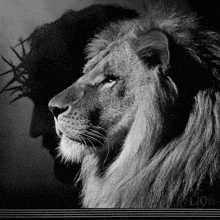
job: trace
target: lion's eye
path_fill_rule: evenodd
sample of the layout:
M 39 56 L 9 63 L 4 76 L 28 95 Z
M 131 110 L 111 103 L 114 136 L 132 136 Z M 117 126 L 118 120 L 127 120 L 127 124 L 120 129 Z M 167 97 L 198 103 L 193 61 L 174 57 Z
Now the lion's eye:
M 102 82 L 103 86 L 102 89 L 106 89 L 112 87 L 117 81 L 118 79 L 119 78 L 113 75 L 106 75 L 103 81 Z
M 113 75 L 106 75 L 105 78 L 102 83 L 112 83 L 117 81 L 118 77 L 117 77 Z

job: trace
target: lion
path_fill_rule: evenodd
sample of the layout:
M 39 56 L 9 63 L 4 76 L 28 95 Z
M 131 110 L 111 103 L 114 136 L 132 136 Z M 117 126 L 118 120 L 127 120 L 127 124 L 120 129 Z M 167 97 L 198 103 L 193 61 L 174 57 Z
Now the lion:
M 215 188 L 219 181 L 220 114 L 219 66 L 220 60 L 219 34 L 215 32 L 206 30 L 199 24 L 199 20 L 195 14 L 185 15 L 175 9 L 166 8 L 159 5 L 150 7 L 147 14 L 140 18 L 113 23 L 94 38 L 87 47 L 88 61 L 83 70 L 84 75 L 69 87 L 51 99 L 49 107 L 54 115 L 57 133 L 60 138 L 60 144 L 58 150 L 64 161 L 72 161 L 82 164 L 80 177 L 83 182 L 83 188 L 81 194 L 83 208 L 131 208 L 214 207 L 219 207 L 219 192 Z

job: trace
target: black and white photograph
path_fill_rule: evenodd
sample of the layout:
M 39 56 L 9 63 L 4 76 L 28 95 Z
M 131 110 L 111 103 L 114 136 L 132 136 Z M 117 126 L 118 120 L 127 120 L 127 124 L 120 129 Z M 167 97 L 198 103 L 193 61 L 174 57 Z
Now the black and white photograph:
M 0 0 L 0 217 L 24 217 L 37 215 L 41 217 L 45 215 L 53 216 L 78 215 L 90 217 L 95 213 L 100 216 L 149 216 L 153 217 L 168 216 L 220 216 L 220 50 L 220 10 L 217 0 L 206 1 L 188 0 Z

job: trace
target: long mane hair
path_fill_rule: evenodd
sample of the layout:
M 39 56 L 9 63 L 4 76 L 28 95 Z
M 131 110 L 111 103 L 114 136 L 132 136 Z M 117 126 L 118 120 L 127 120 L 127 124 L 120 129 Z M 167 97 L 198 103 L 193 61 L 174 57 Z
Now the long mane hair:
M 157 74 L 152 92 L 139 107 L 133 123 L 130 128 L 119 154 L 106 171 L 105 175 L 101 177 L 97 175 L 98 159 L 90 154 L 83 162 L 81 175 L 84 182 L 84 187 L 82 193 L 84 207 L 125 208 L 153 208 L 186 207 L 196 208 L 211 207 L 219 207 L 219 192 L 215 190 L 219 180 L 220 119 L 219 67 L 220 63 L 220 36 L 215 32 L 203 30 L 200 26 L 195 15 L 185 16 L 178 13 L 174 10 L 166 10 L 160 6 L 149 8 L 147 17 L 117 24 L 113 24 L 94 39 L 89 48 L 89 57 L 93 57 L 109 44 L 128 33 L 144 32 L 155 29 L 160 30 L 166 34 L 169 40 L 170 62 L 169 67 L 164 76 L 159 70 Z

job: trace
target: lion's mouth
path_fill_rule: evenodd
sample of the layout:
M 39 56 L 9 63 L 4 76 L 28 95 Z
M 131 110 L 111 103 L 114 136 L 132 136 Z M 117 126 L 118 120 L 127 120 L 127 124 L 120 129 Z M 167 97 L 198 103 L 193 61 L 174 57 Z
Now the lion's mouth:
M 74 142 L 76 142 L 82 144 L 83 144 L 83 142 L 75 138 L 70 137 L 66 135 L 65 136 L 66 138 Z M 63 133 L 62 135 L 64 135 Z
M 104 134 L 98 133 L 93 133 L 89 130 L 85 130 L 84 132 L 81 132 L 74 137 L 74 135 L 67 134 L 66 132 L 61 131 L 57 125 L 56 127 L 56 132 L 60 139 L 64 138 L 71 142 L 78 143 L 87 147 L 96 148 L 101 148 L 105 143 L 105 138 Z
M 80 144 L 84 144 L 82 141 L 76 138 L 71 137 L 67 135 L 60 131 L 59 130 L 59 134 L 58 134 L 61 139 L 64 138 L 65 138 L 73 142 L 79 143 Z
M 92 138 L 87 137 L 89 136 L 84 136 L 84 134 L 79 135 L 82 137 L 78 138 L 70 137 L 69 135 L 65 134 L 60 131 L 59 135 L 61 139 L 62 138 L 65 138 L 72 142 L 77 143 L 78 143 L 85 146 L 89 148 L 98 149 L 103 146 L 104 142 L 104 140 L 100 140 Z
M 70 136 L 62 132 L 58 127 L 57 125 L 56 127 L 56 132 L 60 139 L 62 139 L 64 137 L 73 142 L 76 142 L 82 144 L 84 143 L 80 140 L 76 138 Z

